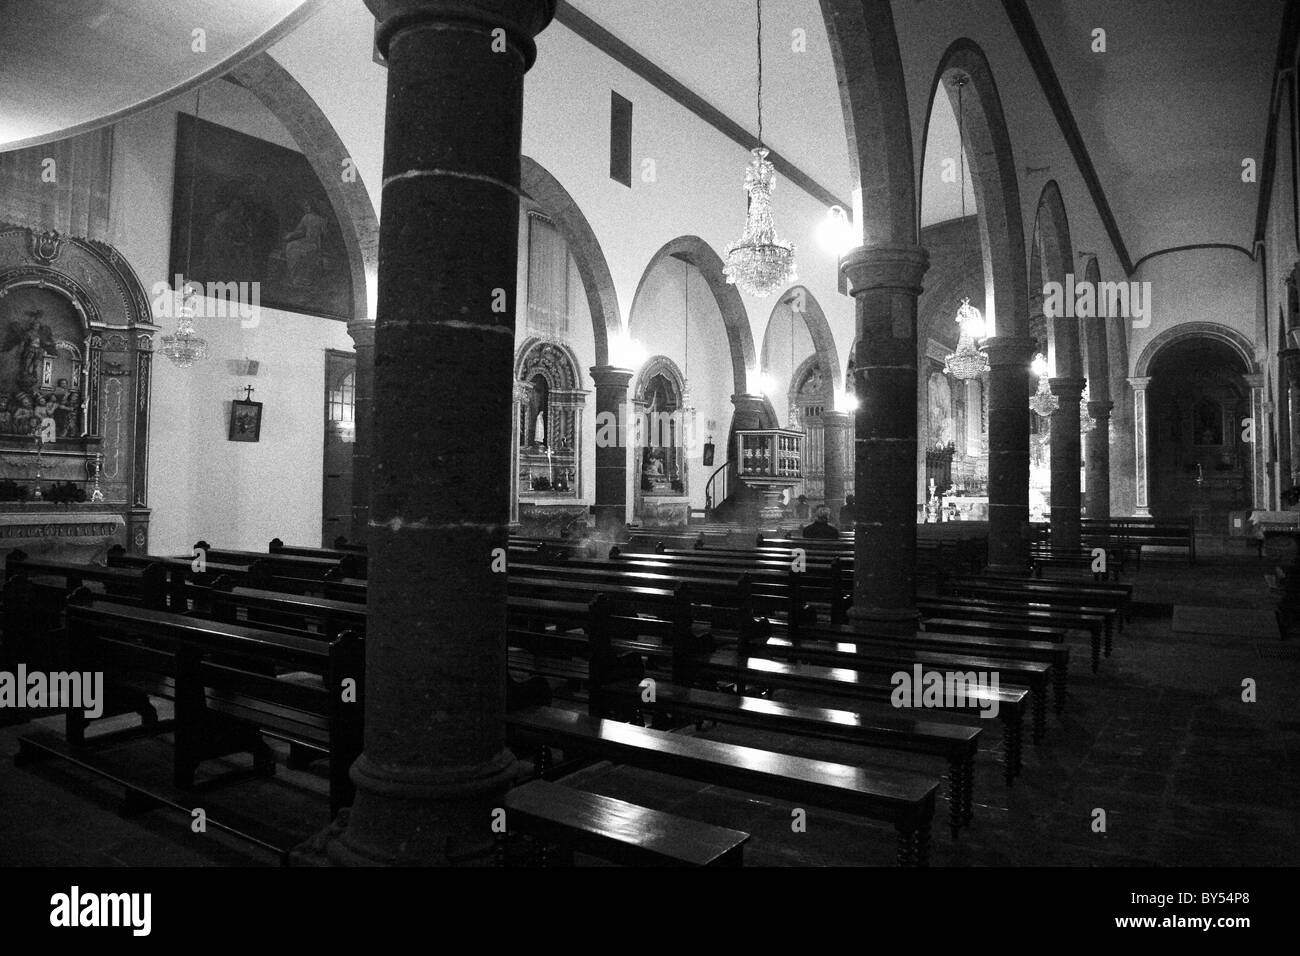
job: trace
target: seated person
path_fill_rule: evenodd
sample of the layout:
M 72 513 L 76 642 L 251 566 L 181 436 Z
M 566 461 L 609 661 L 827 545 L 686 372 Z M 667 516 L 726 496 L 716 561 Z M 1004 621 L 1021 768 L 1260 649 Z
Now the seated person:
M 816 512 L 814 522 L 804 527 L 802 532 L 803 538 L 837 540 L 839 536 L 838 529 L 829 523 L 829 509 L 824 506 L 819 506 Z
M 849 493 L 846 497 L 844 506 L 841 509 L 839 515 L 839 526 L 846 528 L 853 528 L 855 519 L 855 496 Z

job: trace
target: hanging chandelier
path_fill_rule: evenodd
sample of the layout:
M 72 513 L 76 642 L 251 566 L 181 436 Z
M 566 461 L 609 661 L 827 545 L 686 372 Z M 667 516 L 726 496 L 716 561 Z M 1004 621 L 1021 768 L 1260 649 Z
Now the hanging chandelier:
M 187 279 L 182 287 L 175 290 L 177 325 L 173 334 L 162 336 L 162 347 L 158 350 L 178 368 L 190 368 L 194 362 L 207 356 L 207 341 L 198 335 L 193 327 L 195 293 Z M 185 274 L 188 278 L 190 270 L 193 226 L 194 189 L 197 176 L 196 172 L 199 130 L 198 124 L 201 93 L 201 88 L 196 94 L 188 204 Z
M 177 325 L 174 333 L 162 336 L 162 347 L 158 350 L 178 368 L 190 368 L 196 360 L 207 357 L 207 341 L 198 335 L 193 327 L 194 307 L 194 291 L 186 285 L 184 290 L 177 293 L 180 303 L 176 310 L 177 316 Z
M 971 305 L 968 297 L 964 297 L 957 311 L 956 319 L 960 329 L 957 351 L 945 358 L 945 370 L 951 377 L 965 381 L 973 380 L 990 368 L 987 353 L 977 348 L 974 341 L 984 332 L 981 312 Z M 961 216 L 963 224 L 966 218 L 964 156 L 964 115 L 963 88 L 967 79 L 960 75 L 956 81 L 959 99 L 958 115 L 959 123 L 959 147 Z
M 1089 387 L 1086 382 L 1081 397 L 1081 411 L 1080 426 L 1082 434 L 1087 434 L 1093 430 L 1097 423 L 1095 419 L 1088 408 L 1090 401 L 1090 396 Z
M 960 330 L 957 351 L 945 357 L 945 372 L 952 377 L 963 381 L 975 379 L 989 370 L 989 361 L 987 353 L 975 347 L 975 339 L 983 326 L 981 312 L 970 304 L 969 298 L 963 298 L 956 317 Z
M 746 169 L 745 188 L 748 195 L 748 208 L 745 226 L 739 241 L 727 246 L 724 273 L 729 283 L 737 285 L 748 294 L 762 298 L 794 282 L 797 276 L 793 244 L 781 240 L 777 235 L 771 208 L 771 197 L 775 184 L 775 169 L 767 159 L 769 152 L 762 144 L 762 0 L 757 0 L 758 22 L 758 146 L 751 151 L 754 158 Z
M 1048 368 L 1045 357 L 1040 353 L 1034 357 L 1033 370 L 1038 376 L 1038 385 L 1036 393 L 1029 400 L 1029 407 L 1042 418 L 1049 419 L 1059 409 L 1059 398 L 1050 391 L 1049 383 Z

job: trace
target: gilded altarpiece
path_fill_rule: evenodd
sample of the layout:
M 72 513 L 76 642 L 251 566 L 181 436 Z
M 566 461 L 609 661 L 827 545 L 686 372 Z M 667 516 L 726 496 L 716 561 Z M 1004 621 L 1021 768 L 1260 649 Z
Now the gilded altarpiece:
M 0 224 L 0 554 L 20 547 L 23 551 L 92 561 L 117 542 L 137 553 L 147 553 L 149 520 L 147 466 L 153 324 L 150 303 L 135 271 L 112 245 Z

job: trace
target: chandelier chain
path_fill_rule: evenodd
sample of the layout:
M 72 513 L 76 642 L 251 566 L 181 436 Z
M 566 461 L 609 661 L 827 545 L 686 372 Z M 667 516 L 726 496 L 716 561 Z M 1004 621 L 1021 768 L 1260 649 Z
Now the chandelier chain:
M 762 147 L 763 139 L 763 66 L 762 43 L 762 0 L 757 0 L 757 63 L 758 67 L 757 84 L 758 145 Z

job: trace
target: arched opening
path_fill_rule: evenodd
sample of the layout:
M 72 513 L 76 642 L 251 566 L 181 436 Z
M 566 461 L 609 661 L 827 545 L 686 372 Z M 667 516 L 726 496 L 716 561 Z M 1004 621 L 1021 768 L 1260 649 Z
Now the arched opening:
M 584 421 L 589 392 L 581 388 L 581 368 L 574 351 L 565 344 L 534 336 L 527 338 L 516 351 L 514 383 L 514 425 L 512 446 L 514 519 L 543 527 L 554 521 L 568 521 L 582 512 L 576 503 L 582 500 L 588 479 L 584 479 Z
M 672 368 L 682 405 L 681 488 L 672 495 L 653 495 L 648 498 L 642 493 L 642 469 L 648 463 L 634 456 L 630 470 L 630 498 L 634 503 L 634 513 L 661 523 L 685 523 L 690 509 L 704 509 L 707 502 L 716 510 L 736 489 L 733 483 L 720 492 L 718 482 L 710 489 L 709 480 L 726 465 L 731 425 L 735 410 L 731 396 L 747 393 L 749 371 L 757 365 L 748 317 L 738 291 L 724 279 L 722 261 L 707 243 L 695 236 L 673 239 L 652 256 L 638 286 L 628 321 L 628 338 L 644 353 L 654 349 L 661 370 Z M 634 412 L 642 410 L 639 396 L 651 364 L 636 362 L 633 395 Z M 711 443 L 718 454 L 711 464 L 705 464 L 705 451 Z M 658 518 L 644 514 L 651 503 Z
M 563 240 L 581 282 L 581 290 L 591 322 L 595 366 L 609 365 L 608 342 L 610 337 L 618 335 L 623 324 L 612 277 L 601 246 L 584 214 L 561 184 L 539 163 L 526 155 L 521 157 L 521 190 L 531 202 L 524 205 L 541 213 L 553 226 Z
M 1151 515 L 1160 520 L 1192 519 L 1197 532 L 1228 533 L 1230 511 L 1251 509 L 1255 462 L 1247 424 L 1252 416 L 1254 363 L 1248 347 L 1237 334 L 1222 328 L 1218 335 L 1192 332 L 1151 341 L 1138 364 L 1150 380 L 1146 390 L 1146 438 L 1148 497 Z
M 693 449 L 693 410 L 686 407 L 686 378 L 673 359 L 658 354 L 648 360 L 634 382 L 632 405 L 639 424 L 634 431 L 637 441 L 633 457 L 635 466 L 634 513 L 641 521 L 652 526 L 687 524 L 690 497 L 690 453 Z
M 836 397 L 844 388 L 838 356 L 828 322 L 816 298 L 804 286 L 794 286 L 782 295 L 772 311 L 765 331 L 760 366 L 760 389 L 773 406 L 774 417 L 786 424 L 794 424 L 804 430 L 802 481 L 789 490 L 790 501 L 804 495 L 810 509 L 827 502 L 826 473 L 833 469 L 842 476 L 844 464 L 827 463 L 827 449 L 840 448 L 838 443 L 827 444 L 825 433 L 826 413 L 836 411 Z

